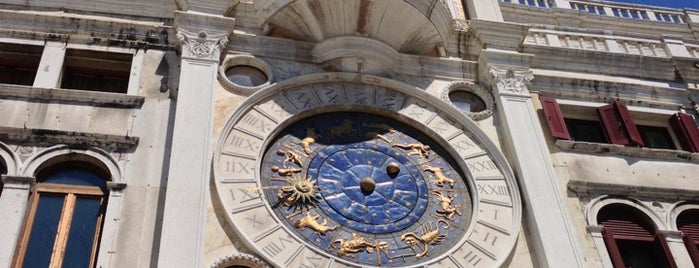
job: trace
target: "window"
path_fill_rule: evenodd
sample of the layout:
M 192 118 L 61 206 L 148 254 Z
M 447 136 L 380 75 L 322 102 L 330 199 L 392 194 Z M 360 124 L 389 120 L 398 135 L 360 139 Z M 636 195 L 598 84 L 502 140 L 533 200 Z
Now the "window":
M 3 160 L 1 158 L 0 161 L 0 197 L 2 194 L 2 192 L 4 184 L 2 180 L 2 179 L 7 172 L 7 168 L 5 163 L 1 161 Z
M 61 82 L 61 88 L 119 93 L 127 93 L 132 54 L 113 53 L 83 50 L 79 50 L 69 49 L 66 53 L 65 66 Z
M 18 247 L 17 258 L 13 267 L 94 267 L 94 265 L 106 202 L 106 176 L 95 173 L 80 165 L 71 166 L 53 170 L 37 176 L 38 181 L 32 188 L 23 230 Z
M 693 118 L 689 115 L 681 113 L 676 113 L 668 119 L 657 118 L 658 122 L 653 123 L 658 125 L 647 125 L 652 123 L 648 121 L 641 125 L 635 124 L 630 112 L 624 104 L 617 100 L 608 105 L 603 106 L 596 109 L 597 117 L 588 116 L 584 118 L 565 118 L 556 100 L 548 97 L 540 96 L 540 101 L 543 109 L 545 120 L 553 137 L 557 139 L 602 143 L 607 143 L 631 146 L 638 146 L 661 149 L 669 149 L 673 150 L 677 148 L 670 131 L 670 127 L 684 150 L 692 152 L 699 152 L 699 131 Z M 663 127 L 666 123 L 668 127 Z
M 654 224 L 640 211 L 630 206 L 623 204 L 612 204 L 604 207 L 600 210 L 597 217 L 597 221 L 602 227 L 602 235 L 614 267 L 618 268 L 659 267 L 657 268 L 672 267 L 677 267 L 663 235 L 657 232 Z
M 683 212 L 678 216 L 677 221 L 677 225 L 678 229 L 682 232 L 683 239 L 693 263 L 695 267 L 699 267 L 699 209 L 690 209 Z
M 606 143 L 608 142 L 605 136 L 604 131 L 601 124 L 597 121 L 577 119 L 564 119 L 567 129 L 570 134 L 570 139 L 574 141 L 582 141 L 589 142 Z
M 42 47 L 36 46 L 0 43 L 0 83 L 32 86 L 35 78 L 41 57 Z

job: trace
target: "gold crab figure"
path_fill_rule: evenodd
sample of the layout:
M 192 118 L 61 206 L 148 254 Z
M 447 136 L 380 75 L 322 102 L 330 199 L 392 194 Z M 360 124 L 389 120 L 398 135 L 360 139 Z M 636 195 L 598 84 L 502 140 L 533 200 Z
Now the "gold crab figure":
M 437 221 L 436 227 L 435 229 L 431 222 L 425 223 L 422 227 L 421 235 L 411 232 L 401 235 L 401 240 L 405 242 L 411 249 L 415 254 L 415 258 L 419 259 L 429 255 L 429 245 L 435 245 L 441 243 L 447 236 L 447 234 L 439 234 L 439 222 L 444 224 L 443 230 L 449 228 L 449 223 L 442 219 Z M 422 252 L 418 253 L 414 250 L 416 245 Z
M 298 220 L 293 223 L 294 227 L 299 228 L 307 228 L 311 229 L 317 233 L 315 234 L 321 235 L 325 235 L 326 232 L 334 230 L 338 228 L 338 226 L 334 226 L 330 227 L 327 224 L 327 219 L 323 219 L 322 223 L 317 222 L 320 215 L 311 215 L 311 211 L 308 211 L 305 216 Z
M 451 195 L 446 196 L 436 190 L 431 191 L 437 196 L 441 209 L 437 210 L 436 212 L 441 215 L 448 219 L 452 219 L 455 214 L 462 215 L 459 209 L 461 205 L 456 205 L 452 206 L 452 203 L 455 197 Z
M 296 175 L 289 178 L 272 178 L 271 180 L 287 182 L 287 185 L 281 186 L 278 191 L 278 197 L 285 206 L 294 206 L 304 204 L 308 205 L 314 203 L 319 194 L 319 187 L 309 178 Z
M 388 243 L 384 242 L 372 243 L 367 240 L 356 233 L 352 233 L 352 238 L 348 240 L 344 239 L 337 239 L 331 243 L 331 247 L 335 248 L 335 244 L 339 243 L 340 245 L 337 255 L 341 257 L 345 256 L 354 257 L 354 253 L 357 253 L 363 251 L 370 253 L 374 252 L 374 250 L 384 250 L 388 247 Z

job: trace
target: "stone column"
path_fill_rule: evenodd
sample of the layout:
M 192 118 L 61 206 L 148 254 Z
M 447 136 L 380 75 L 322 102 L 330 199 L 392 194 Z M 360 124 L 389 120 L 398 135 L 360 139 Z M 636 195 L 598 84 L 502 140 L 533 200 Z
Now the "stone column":
M 44 48 L 33 86 L 41 88 L 58 88 L 61 75 L 66 52 L 66 43 L 62 42 L 52 42 L 47 42 Z
M 0 230 L 0 237 L 5 238 L 0 245 L 0 264 L 6 264 L 9 266 L 12 262 L 24 218 L 31 186 L 34 181 L 34 177 L 1 176 L 4 184 L 0 201 Z
M 109 191 L 106 213 L 104 216 L 104 221 L 102 229 L 102 236 L 100 240 L 100 245 L 97 260 L 96 267 L 110 267 L 111 257 L 115 251 L 115 245 L 117 232 L 117 228 L 119 220 L 119 216 L 121 213 L 121 207 L 123 196 L 123 192 L 126 186 L 126 183 L 111 182 L 107 182 L 107 188 Z
M 532 234 L 531 241 L 539 267 L 584 267 L 583 258 L 567 215 L 562 194 L 563 188 L 559 187 L 537 112 L 533 105 L 527 85 L 534 77 L 528 67 L 533 55 L 512 52 L 483 50 L 479 62 L 481 73 L 481 79 L 491 85 L 498 109 L 499 118 L 502 123 L 506 151 L 518 179 L 524 204 L 526 224 Z
M 163 221 L 158 262 L 158 267 L 203 267 L 202 259 L 206 217 L 206 203 L 211 170 L 214 92 L 217 85 L 216 78 L 222 51 L 226 48 L 229 36 L 233 30 L 235 19 L 198 13 L 176 12 L 175 17 L 175 26 L 177 30 L 177 37 L 181 46 L 181 71 L 177 96 L 175 117 L 168 177 L 162 223 Z

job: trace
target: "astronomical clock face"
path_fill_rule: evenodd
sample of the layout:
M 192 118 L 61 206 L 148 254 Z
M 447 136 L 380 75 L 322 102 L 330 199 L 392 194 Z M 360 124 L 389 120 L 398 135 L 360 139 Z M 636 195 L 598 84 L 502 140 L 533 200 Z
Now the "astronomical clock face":
M 485 148 L 448 115 L 425 101 L 402 92 L 375 85 L 335 83 L 280 90 L 278 94 L 256 95 L 229 122 L 215 159 L 215 175 L 217 192 L 228 219 L 245 242 L 276 267 L 326 267 L 359 266 L 405 267 L 414 266 L 457 267 L 490 267 L 499 265 L 510 253 L 519 228 L 520 212 L 509 170 L 503 170 Z M 332 100 L 351 105 L 338 106 Z

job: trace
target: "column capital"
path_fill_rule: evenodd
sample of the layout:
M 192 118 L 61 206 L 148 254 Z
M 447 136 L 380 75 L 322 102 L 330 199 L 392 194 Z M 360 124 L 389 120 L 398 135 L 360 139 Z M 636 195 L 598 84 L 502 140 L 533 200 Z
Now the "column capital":
M 233 34 L 236 19 L 197 13 L 181 12 L 177 11 L 175 15 L 175 26 L 177 33 L 178 44 L 182 58 L 198 59 L 219 62 L 227 46 L 229 37 Z
M 35 180 L 35 177 L 18 176 L 14 176 L 2 175 L 2 182 L 6 185 L 14 184 L 19 185 L 25 184 L 28 185 L 32 184 Z
M 493 86 L 493 90 L 496 96 L 501 95 L 509 95 L 529 97 L 529 92 L 526 85 L 534 79 L 533 72 L 530 70 L 518 70 L 511 68 L 490 67 L 488 71 L 492 80 L 491 85 Z

